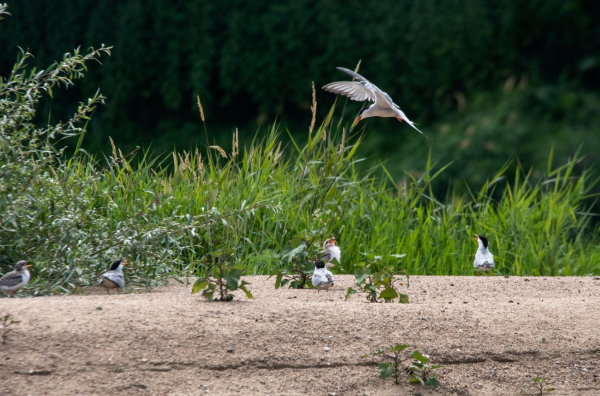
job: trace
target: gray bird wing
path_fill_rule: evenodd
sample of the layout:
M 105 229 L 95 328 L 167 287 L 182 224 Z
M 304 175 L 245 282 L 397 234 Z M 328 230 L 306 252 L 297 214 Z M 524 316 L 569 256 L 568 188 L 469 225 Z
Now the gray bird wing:
M 23 282 L 23 276 L 22 274 L 14 273 L 9 273 L 5 275 L 0 279 L 0 286 L 9 287 L 13 287 Z
M 483 263 L 478 266 L 478 267 L 489 268 L 494 268 L 494 264 L 493 262 L 491 263 L 487 261 Z
M 322 255 L 320 259 L 325 262 L 331 261 L 332 257 L 331 253 L 327 251 L 328 252 L 323 252 L 321 253 Z
M 101 276 L 113 282 L 119 286 L 120 288 L 124 288 L 125 283 L 124 281 L 124 277 L 122 273 L 123 272 L 112 271 L 108 271 Z
M 357 81 L 348 81 L 336 82 L 328 84 L 321 89 L 327 90 L 326 91 L 346 96 L 355 101 L 361 101 L 368 100 L 374 102 L 377 100 L 376 91 L 378 88 L 367 80 L 367 79 L 356 73 L 348 69 L 340 67 L 336 68 L 353 77 Z

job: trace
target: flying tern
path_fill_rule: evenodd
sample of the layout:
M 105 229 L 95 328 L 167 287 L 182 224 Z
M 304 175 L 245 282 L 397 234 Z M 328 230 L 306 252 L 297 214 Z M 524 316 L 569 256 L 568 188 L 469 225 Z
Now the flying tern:
M 400 122 L 404 121 L 417 131 L 423 134 L 408 118 L 392 100 L 389 95 L 360 75 L 346 68 L 338 67 L 336 68 L 353 77 L 357 81 L 344 81 L 336 82 L 325 85 L 322 89 L 332 93 L 344 95 L 355 101 L 364 101 L 366 100 L 374 102 L 371 106 L 364 110 L 356 119 L 353 126 L 365 118 L 372 117 L 394 117 Z

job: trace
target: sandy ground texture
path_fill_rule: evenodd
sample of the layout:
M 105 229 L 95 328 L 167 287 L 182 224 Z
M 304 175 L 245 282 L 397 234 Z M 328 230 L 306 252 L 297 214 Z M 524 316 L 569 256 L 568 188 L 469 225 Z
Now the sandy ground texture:
M 274 278 L 249 277 L 254 301 L 237 292 L 234 302 L 205 302 L 200 295 L 190 295 L 191 286 L 177 283 L 151 291 L 107 296 L 104 291 L 93 289 L 86 295 L 0 299 L 0 315 L 9 314 L 21 323 L 12 326 L 0 348 L 0 395 L 11 395 L 357 395 L 515 395 L 537 376 L 545 376 L 557 383 L 554 395 L 600 395 L 600 278 L 410 277 L 410 304 L 369 304 L 361 294 L 344 301 L 345 290 L 353 284 L 353 277 L 339 275 L 340 281 L 329 293 L 312 290 L 274 290 Z M 377 366 L 383 359 L 362 357 L 380 347 L 398 343 L 409 344 L 446 367 L 437 371 L 440 385 L 436 391 L 405 382 L 396 386 L 391 378 L 380 380 Z

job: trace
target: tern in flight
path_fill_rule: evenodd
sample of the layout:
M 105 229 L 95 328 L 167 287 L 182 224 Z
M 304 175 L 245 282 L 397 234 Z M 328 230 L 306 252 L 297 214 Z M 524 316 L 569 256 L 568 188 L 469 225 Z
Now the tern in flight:
M 331 83 L 321 87 L 326 91 L 346 96 L 355 101 L 363 101 L 368 100 L 374 102 L 371 106 L 364 110 L 356 119 L 353 126 L 365 118 L 372 117 L 394 117 L 400 122 L 404 121 L 416 130 L 422 134 L 422 132 L 407 117 L 392 100 L 389 95 L 360 75 L 346 68 L 338 67 L 336 68 L 353 77 L 357 81 L 343 81 Z

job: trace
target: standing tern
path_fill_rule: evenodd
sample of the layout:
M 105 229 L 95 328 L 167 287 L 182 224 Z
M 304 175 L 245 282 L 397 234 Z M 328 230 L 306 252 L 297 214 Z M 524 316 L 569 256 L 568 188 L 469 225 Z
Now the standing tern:
M 313 286 L 317 288 L 318 292 L 321 290 L 327 290 L 332 286 L 334 286 L 334 281 L 333 276 L 331 272 L 325 268 L 325 262 L 321 261 L 316 262 L 314 273 L 312 277 L 312 282 Z
M 125 286 L 124 278 L 122 270 L 123 265 L 128 265 L 124 256 L 118 260 L 114 261 L 111 265 L 110 270 L 102 275 L 100 281 L 100 286 L 101 286 L 107 289 L 107 294 L 110 294 L 109 290 L 115 288 L 117 289 L 117 293 L 119 294 L 119 290 Z
M 485 236 L 481 235 L 474 234 L 475 236 L 474 240 L 478 242 L 479 246 L 475 256 L 474 264 L 474 268 L 478 269 L 478 275 L 482 271 L 487 272 L 491 271 L 494 267 L 494 259 L 492 253 L 488 249 L 488 241 Z
M 23 287 L 29 282 L 30 278 L 30 274 L 27 268 L 32 266 L 30 265 L 26 265 L 28 261 L 18 261 L 15 267 L 15 270 L 8 273 L 3 276 L 0 280 L 0 290 L 6 293 L 9 297 L 13 298 L 19 289 Z
M 392 100 L 389 95 L 360 75 L 346 68 L 338 67 L 336 68 L 353 77 L 357 81 L 346 81 L 336 82 L 325 85 L 322 89 L 332 93 L 344 95 L 355 101 L 363 101 L 368 100 L 374 102 L 371 106 L 363 111 L 354 122 L 353 126 L 365 118 L 372 117 L 393 117 L 402 122 L 403 120 L 420 133 L 423 134 L 406 116 Z

